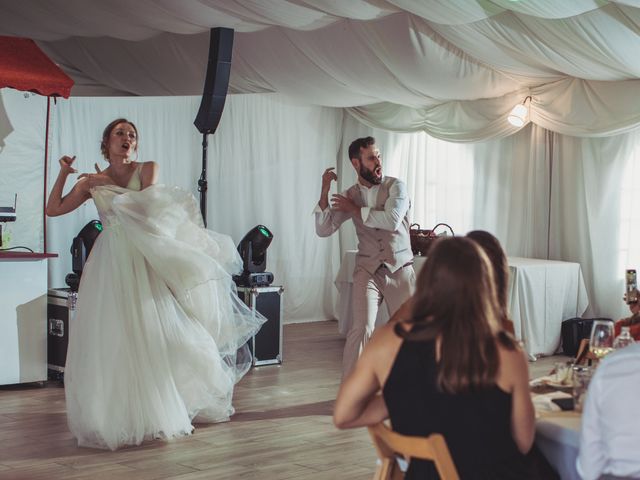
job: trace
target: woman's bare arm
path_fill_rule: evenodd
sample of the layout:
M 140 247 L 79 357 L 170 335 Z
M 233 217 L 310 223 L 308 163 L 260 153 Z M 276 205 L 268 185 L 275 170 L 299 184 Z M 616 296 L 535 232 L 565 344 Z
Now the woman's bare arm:
M 511 426 L 513 438 L 518 448 L 523 454 L 528 452 L 531 448 L 533 444 L 535 433 L 535 414 L 529 386 L 528 360 L 523 350 L 519 350 L 506 352 L 506 355 L 501 355 L 501 367 L 505 366 L 508 379 L 512 386 L 511 390 L 512 394 L 512 409 Z
M 60 171 L 48 198 L 46 209 L 47 216 L 58 216 L 74 210 L 91 197 L 86 182 L 79 181 L 68 194 L 63 197 L 62 194 L 68 175 L 72 173 L 78 173 L 72 166 L 75 157 L 64 156 L 59 160 L 60 166 Z
M 382 387 L 387 378 L 402 340 L 393 333 L 393 325 L 388 324 L 377 329 L 363 351 L 353 371 L 343 381 L 339 390 L 334 410 L 334 424 L 339 428 L 351 428 L 376 424 L 388 417 L 388 412 L 381 394 Z
M 373 402 L 381 388 L 371 364 L 373 357 L 367 350 L 371 345 L 367 345 L 352 372 L 342 383 L 336 401 L 333 418 L 336 428 L 352 428 L 376 423 L 384 419 L 386 415 L 378 419 L 375 413 L 381 413 L 380 404 Z

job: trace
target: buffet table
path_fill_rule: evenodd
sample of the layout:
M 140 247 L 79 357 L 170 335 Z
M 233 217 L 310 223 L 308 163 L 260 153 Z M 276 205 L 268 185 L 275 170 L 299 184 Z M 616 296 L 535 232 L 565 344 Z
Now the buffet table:
M 581 316 L 587 308 L 589 301 L 579 263 L 516 257 L 508 257 L 510 273 L 508 293 L 508 307 L 514 323 L 516 337 L 523 341 L 529 355 L 553 355 L 560 345 L 561 321 Z M 335 283 L 339 293 L 336 308 L 340 332 L 345 335 L 351 323 L 351 293 L 356 255 L 356 250 L 349 250 L 344 255 Z M 384 323 L 390 318 L 384 303 L 378 314 L 377 323 Z M 414 257 L 414 267 L 417 274 L 426 260 L 426 257 Z
M 5 251 L 0 253 L 0 385 L 42 381 L 47 380 L 47 259 L 58 255 L 53 254 Z

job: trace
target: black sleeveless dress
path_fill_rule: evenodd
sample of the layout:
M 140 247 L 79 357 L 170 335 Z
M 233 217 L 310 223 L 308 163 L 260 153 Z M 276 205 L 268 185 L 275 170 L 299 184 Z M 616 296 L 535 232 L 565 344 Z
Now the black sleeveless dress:
M 405 435 L 426 436 L 435 432 L 443 434 L 461 479 L 499 480 L 504 479 L 524 480 L 532 478 L 527 459 L 519 452 L 511 434 L 511 395 L 496 386 L 463 394 L 448 394 L 440 392 L 436 386 L 437 366 L 435 356 L 435 342 L 404 341 L 398 353 L 391 371 L 383 389 L 383 396 L 388 409 L 393 430 Z M 434 464 L 428 461 L 415 460 L 410 463 L 405 479 L 439 479 Z

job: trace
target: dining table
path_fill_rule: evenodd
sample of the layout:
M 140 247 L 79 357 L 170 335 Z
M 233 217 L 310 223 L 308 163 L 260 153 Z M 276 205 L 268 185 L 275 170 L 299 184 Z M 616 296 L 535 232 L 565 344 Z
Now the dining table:
M 579 448 L 581 421 L 581 414 L 572 410 L 567 411 L 539 413 L 536 422 L 535 444 L 562 480 L 581 480 L 576 468 L 576 464 Z
M 540 453 L 545 457 L 549 464 L 558 474 L 562 480 L 580 480 L 581 478 L 577 471 L 576 465 L 579 449 L 582 412 L 575 410 L 573 382 L 569 380 L 563 370 L 559 370 L 560 363 L 557 362 L 550 374 L 530 380 L 530 390 L 536 418 L 535 425 L 535 444 Z M 564 411 L 560 405 L 569 409 Z M 566 362 L 567 367 L 572 366 Z

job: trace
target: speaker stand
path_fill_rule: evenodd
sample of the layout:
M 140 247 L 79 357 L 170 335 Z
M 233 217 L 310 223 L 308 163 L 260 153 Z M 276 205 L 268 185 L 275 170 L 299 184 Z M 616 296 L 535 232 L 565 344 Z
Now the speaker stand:
M 208 183 L 207 182 L 207 146 L 208 148 L 207 134 L 203 132 L 202 151 L 202 169 L 200 178 L 198 181 L 198 190 L 200 193 L 200 207 L 204 225 L 205 227 L 207 226 L 206 203 Z

